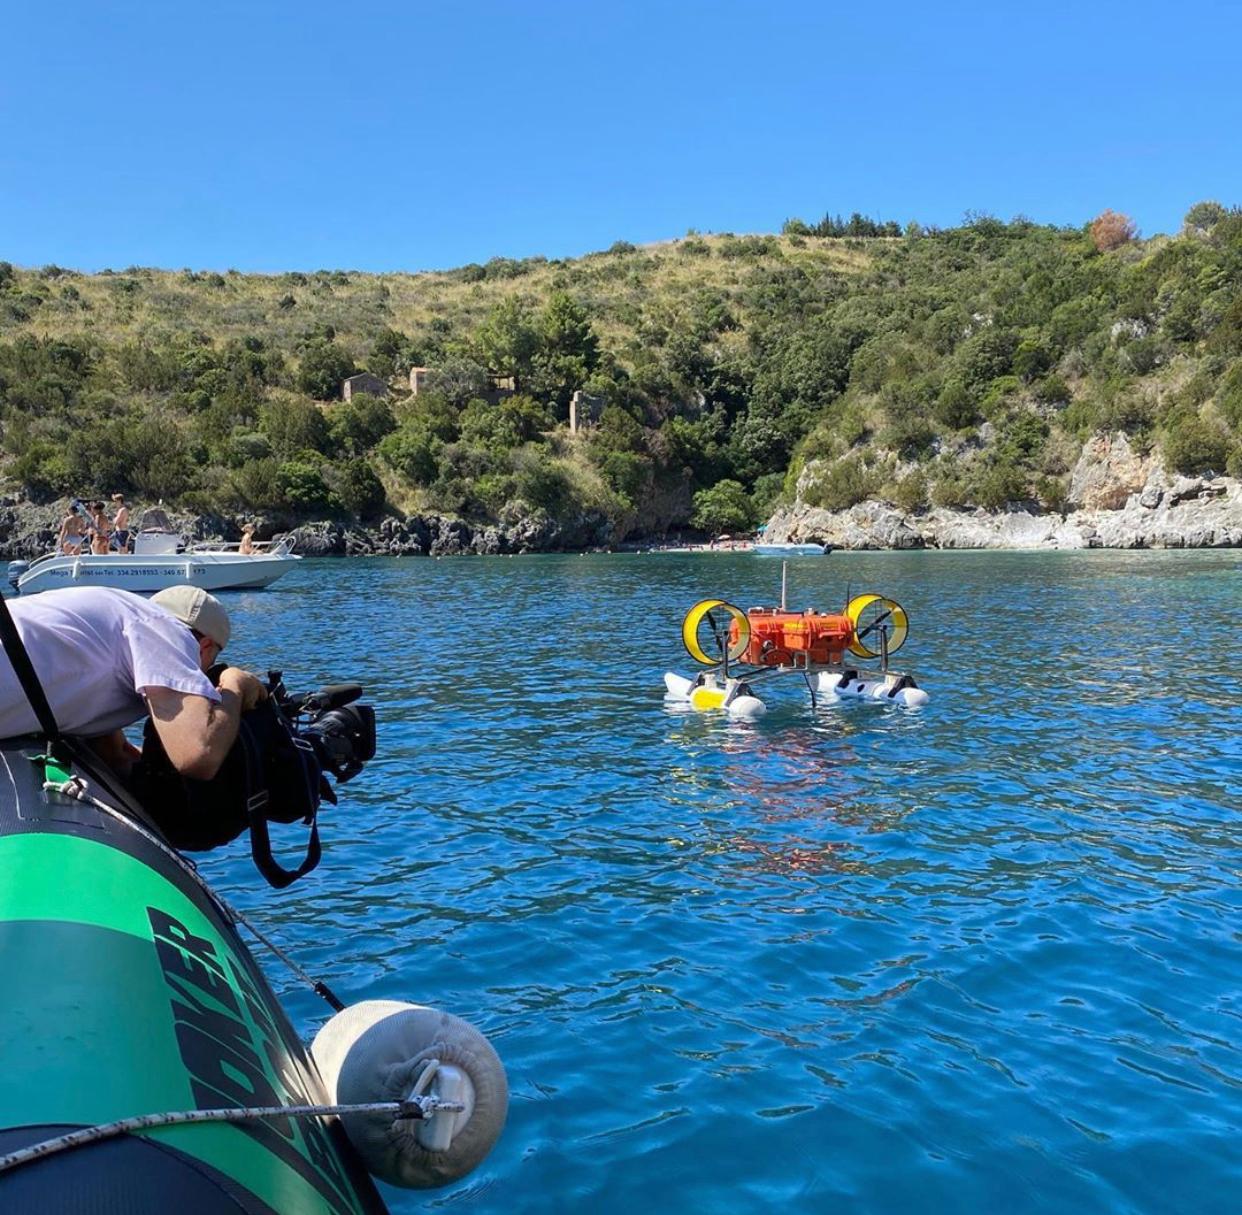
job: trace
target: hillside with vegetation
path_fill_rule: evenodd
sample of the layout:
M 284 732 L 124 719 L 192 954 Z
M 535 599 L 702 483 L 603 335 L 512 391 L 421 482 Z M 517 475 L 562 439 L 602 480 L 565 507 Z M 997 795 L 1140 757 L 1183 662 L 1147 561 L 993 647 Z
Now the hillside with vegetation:
M 1177 473 L 1242 475 L 1242 211 L 1204 202 L 1191 209 L 1179 234 L 1140 240 L 1127 219 L 1109 212 L 1078 229 L 977 216 L 951 230 L 852 220 L 787 221 L 779 235 L 697 235 L 645 248 L 622 243 L 576 260 L 499 259 L 442 273 L 373 274 L 339 271 L 267 275 L 140 269 L 83 274 L 57 267 L 21 268 L 0 261 L 0 471 L 10 488 L 37 501 L 118 492 L 196 512 L 258 514 L 278 520 L 438 513 L 480 525 L 534 519 L 557 524 L 542 534 L 616 540 L 691 526 L 709 530 L 750 528 L 792 500 L 833 510 L 879 498 L 913 514 L 936 507 L 1066 506 L 1070 470 L 1090 435 L 1121 433 Z M 344 379 L 364 369 L 382 378 L 389 392 L 340 400 Z M 595 423 L 571 434 L 568 404 L 578 389 L 595 402 Z M 409 368 L 430 369 L 418 395 L 409 392 Z M 508 378 L 516 392 L 497 401 L 496 377 Z

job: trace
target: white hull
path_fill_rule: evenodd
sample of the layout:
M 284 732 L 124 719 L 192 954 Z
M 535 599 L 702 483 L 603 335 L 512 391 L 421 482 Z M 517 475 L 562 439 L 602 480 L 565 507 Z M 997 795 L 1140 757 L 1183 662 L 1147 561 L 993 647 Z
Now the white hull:
M 83 586 L 109 587 L 140 592 L 154 592 L 176 585 L 189 584 L 209 591 L 266 587 L 288 572 L 301 557 L 289 553 L 244 555 L 234 552 L 205 552 L 143 556 L 123 555 L 94 555 L 49 557 L 36 562 L 17 579 L 18 590 L 24 594 Z
M 804 543 L 800 544 L 788 543 L 756 543 L 753 550 L 756 555 L 767 556 L 780 556 L 823 555 L 831 550 L 826 545 L 814 543 Z

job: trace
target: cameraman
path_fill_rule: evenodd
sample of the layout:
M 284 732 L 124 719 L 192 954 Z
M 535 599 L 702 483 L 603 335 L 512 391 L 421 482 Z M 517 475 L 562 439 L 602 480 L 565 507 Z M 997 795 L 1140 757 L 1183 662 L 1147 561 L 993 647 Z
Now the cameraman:
M 10 611 L 62 733 L 86 737 L 99 755 L 124 776 L 141 754 L 125 740 L 122 729 L 148 714 L 172 764 L 181 775 L 204 781 L 214 777 L 237 737 L 240 717 L 266 697 L 266 689 L 254 675 L 234 667 L 226 668 L 214 688 L 206 675 L 226 645 L 231 633 L 227 611 L 216 598 L 197 588 L 180 585 L 161 592 L 148 601 L 130 592 L 103 588 L 80 588 L 51 591 L 10 602 Z M 38 723 L 6 656 L 0 656 L 0 739 L 38 731 Z

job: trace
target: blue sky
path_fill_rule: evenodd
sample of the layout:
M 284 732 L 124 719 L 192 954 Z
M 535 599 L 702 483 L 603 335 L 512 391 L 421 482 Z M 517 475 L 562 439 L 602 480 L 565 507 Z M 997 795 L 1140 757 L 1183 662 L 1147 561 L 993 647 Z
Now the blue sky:
M 1145 234 L 1176 230 L 1188 206 L 1204 198 L 1242 205 L 1242 11 L 1210 0 L 1191 7 L 1135 3 L 885 4 L 502 2 L 207 3 L 47 0 L 4 6 L 0 20 L 0 257 L 28 267 L 53 262 L 86 270 L 135 264 L 175 268 L 423 270 L 506 256 L 574 256 L 624 239 L 638 244 L 698 231 L 775 232 L 786 217 L 861 211 L 876 217 L 953 226 L 968 210 L 1078 225 L 1108 206 L 1133 216 Z

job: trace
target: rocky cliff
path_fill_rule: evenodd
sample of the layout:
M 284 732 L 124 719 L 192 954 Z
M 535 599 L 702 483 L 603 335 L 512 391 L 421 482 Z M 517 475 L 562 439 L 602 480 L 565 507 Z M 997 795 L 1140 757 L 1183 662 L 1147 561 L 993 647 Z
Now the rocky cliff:
M 1242 545 L 1242 483 L 1230 478 L 1178 478 L 1165 485 L 1154 479 L 1128 495 L 1120 509 L 1080 508 L 1061 514 L 1047 514 L 1020 507 L 998 512 L 934 509 L 922 514 L 907 514 L 884 502 L 867 502 L 838 513 L 799 505 L 777 514 L 769 523 L 764 537 L 773 541 L 817 541 L 848 549 L 972 548 L 1033 549 L 1226 547 Z

